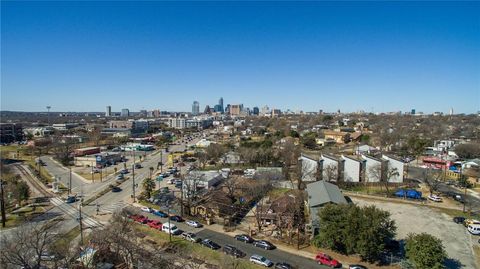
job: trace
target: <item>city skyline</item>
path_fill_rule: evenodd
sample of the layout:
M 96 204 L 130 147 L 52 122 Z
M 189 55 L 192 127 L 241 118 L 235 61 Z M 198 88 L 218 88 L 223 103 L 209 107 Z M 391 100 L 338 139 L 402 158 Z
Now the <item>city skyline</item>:
M 361 110 L 368 112 L 409 111 L 413 108 L 426 113 L 438 111 L 446 113 L 453 107 L 455 113 L 476 113 L 480 108 L 480 24 L 477 17 L 480 7 L 478 2 L 375 2 L 341 3 L 323 2 L 282 3 L 260 2 L 235 3 L 213 2 L 206 3 L 172 2 L 24 2 L 2 1 L 2 75 L 1 110 L 20 111 L 44 111 L 47 104 L 57 111 L 104 111 L 106 103 L 116 111 L 126 107 L 133 111 L 157 109 L 172 111 L 190 111 L 193 100 L 199 101 L 202 112 L 205 105 L 214 105 L 221 95 L 227 104 L 244 104 L 245 108 L 266 105 L 284 110 L 355 112 Z

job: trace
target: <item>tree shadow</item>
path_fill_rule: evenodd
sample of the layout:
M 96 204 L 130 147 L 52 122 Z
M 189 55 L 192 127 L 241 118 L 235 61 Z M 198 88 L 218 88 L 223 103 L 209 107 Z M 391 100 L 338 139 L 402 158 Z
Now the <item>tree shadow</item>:
M 458 269 L 462 268 L 462 264 L 459 260 L 450 258 L 447 258 L 444 263 L 446 267 L 446 268 L 451 269 Z

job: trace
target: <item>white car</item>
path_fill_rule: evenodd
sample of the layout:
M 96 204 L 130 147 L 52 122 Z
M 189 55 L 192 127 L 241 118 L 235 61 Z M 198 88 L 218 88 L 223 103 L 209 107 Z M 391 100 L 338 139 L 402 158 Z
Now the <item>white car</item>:
M 427 198 L 432 201 L 437 202 L 442 202 L 442 198 L 436 195 L 430 194 Z
M 203 225 L 196 221 L 190 220 L 186 221 L 185 223 L 188 225 L 195 228 L 199 228 L 203 226 Z
M 249 260 L 250 262 L 267 267 L 273 266 L 273 262 L 262 256 L 258 255 L 252 255 Z
M 196 243 L 201 241 L 201 239 L 200 238 L 196 236 L 196 234 L 188 232 L 185 232 L 181 234 L 181 237 L 186 240 L 189 241 Z
M 140 211 L 151 213 L 152 211 L 152 209 L 148 207 L 144 206 L 140 208 L 142 210 Z
M 467 230 L 472 234 L 475 235 L 480 235 L 480 224 L 470 224 L 467 226 Z

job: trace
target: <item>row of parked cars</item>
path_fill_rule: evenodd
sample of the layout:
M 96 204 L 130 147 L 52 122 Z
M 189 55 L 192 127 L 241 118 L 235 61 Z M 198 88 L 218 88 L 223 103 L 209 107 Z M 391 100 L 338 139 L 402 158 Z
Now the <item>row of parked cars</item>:
M 463 217 L 455 217 L 454 216 L 453 221 L 458 224 L 463 224 L 472 235 L 480 235 L 480 221 L 475 219 L 467 219 Z M 480 244 L 480 239 L 479 242 Z

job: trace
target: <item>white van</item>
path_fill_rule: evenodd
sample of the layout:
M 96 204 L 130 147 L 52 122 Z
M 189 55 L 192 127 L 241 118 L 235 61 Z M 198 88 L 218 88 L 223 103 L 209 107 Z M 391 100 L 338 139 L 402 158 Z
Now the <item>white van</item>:
M 176 235 L 181 233 L 181 231 L 173 224 L 166 222 L 168 223 L 163 224 L 162 229 L 162 231 Z
M 470 224 L 467 226 L 467 230 L 472 234 L 475 235 L 480 235 L 480 224 Z

